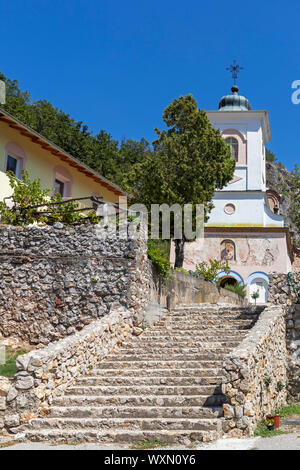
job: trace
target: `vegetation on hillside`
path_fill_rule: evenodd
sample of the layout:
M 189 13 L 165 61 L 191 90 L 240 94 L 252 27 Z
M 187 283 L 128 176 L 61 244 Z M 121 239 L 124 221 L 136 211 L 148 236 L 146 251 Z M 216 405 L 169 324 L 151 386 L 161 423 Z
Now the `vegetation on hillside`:
M 156 164 L 159 157 L 157 152 L 159 148 L 166 148 L 176 134 L 177 126 L 170 123 L 174 116 L 167 116 L 165 111 L 164 118 L 169 119 L 170 128 L 167 132 L 158 133 L 158 139 L 155 144 L 156 149 L 154 153 L 150 144 L 143 138 L 139 141 L 124 138 L 120 143 L 106 131 L 101 128 L 95 136 L 83 122 L 74 120 L 70 115 L 55 107 L 47 100 L 33 101 L 29 92 L 21 90 L 17 81 L 6 78 L 0 71 L 0 79 L 6 83 L 6 104 L 2 106 L 6 111 L 92 168 L 122 187 L 126 184 L 126 190 L 131 190 L 128 176 L 135 167 L 133 184 L 139 176 L 138 168 L 144 168 L 143 163 L 148 167 Z M 267 186 L 282 194 L 283 201 L 283 213 L 287 223 L 295 233 L 295 238 L 300 246 L 300 215 L 299 211 L 300 195 L 300 176 L 297 164 L 292 172 L 288 172 L 271 150 L 266 149 L 267 173 Z M 154 179 L 159 183 L 159 166 L 151 176 L 151 180 L 154 180 L 153 174 L 158 176 Z M 189 167 L 191 162 L 183 161 L 180 170 L 184 170 L 186 163 Z M 186 186 L 193 186 L 189 179 Z M 200 164 L 200 171 L 204 170 Z M 196 184 L 195 191 L 199 189 Z M 181 189 L 178 184 L 177 190 Z
M 71 116 L 60 109 L 56 108 L 47 100 L 32 101 L 29 91 L 21 91 L 17 81 L 8 79 L 0 71 L 0 79 L 6 83 L 6 104 L 1 107 L 15 117 L 72 155 L 117 184 L 122 185 L 124 177 L 134 164 L 143 160 L 151 150 L 148 142 L 144 139 L 137 141 L 130 139 L 123 139 L 120 143 L 112 137 L 106 130 L 101 130 L 94 136 L 82 121 L 75 121 Z
M 272 189 L 281 195 L 282 202 L 281 206 L 281 210 L 287 224 L 294 233 L 294 241 L 299 247 L 300 243 L 300 213 L 299 209 L 300 205 L 300 171 L 298 166 L 296 163 L 292 171 L 288 171 L 284 166 L 275 156 L 271 151 L 267 150 L 266 154 L 267 166 L 267 184 L 268 188 Z

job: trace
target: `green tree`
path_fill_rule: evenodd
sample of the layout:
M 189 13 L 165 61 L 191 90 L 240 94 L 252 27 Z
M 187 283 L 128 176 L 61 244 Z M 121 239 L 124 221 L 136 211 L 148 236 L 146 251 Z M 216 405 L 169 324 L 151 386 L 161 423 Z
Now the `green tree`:
M 193 208 L 193 229 L 195 225 L 196 204 L 203 204 L 205 208 L 205 214 L 209 213 L 213 206 L 211 200 L 216 189 L 221 189 L 233 178 L 235 162 L 231 157 L 230 147 L 226 144 L 219 131 L 215 129 L 208 119 L 205 111 L 198 109 L 197 103 L 191 94 L 174 100 L 164 111 L 163 118 L 168 129 L 161 131 L 156 128 L 157 138 L 153 143 L 154 152 L 148 154 L 143 162 L 135 165 L 128 178 L 133 195 L 133 202 L 142 203 L 146 205 L 149 211 L 151 204 L 161 204 L 165 203 L 171 206 L 177 203 L 182 207 L 186 204 L 191 204 Z M 175 248 L 176 252 L 175 267 L 182 267 L 184 256 L 184 245 L 187 240 L 184 238 L 175 240 Z M 171 233 L 172 238 L 175 233 Z
M 8 79 L 0 72 L 0 79 L 6 83 L 6 103 L 2 108 L 12 115 L 84 163 L 121 186 L 126 173 L 131 170 L 132 165 L 143 160 L 150 150 L 148 142 L 144 139 L 138 141 L 122 139 L 121 144 L 104 130 L 100 130 L 97 135 L 93 135 L 82 121 L 75 121 L 70 115 L 55 107 L 47 100 L 32 101 L 30 93 L 21 91 L 17 81 Z
M 218 259 L 212 260 L 210 258 L 209 263 L 208 263 L 204 261 L 197 265 L 196 266 L 196 271 L 197 275 L 201 277 L 204 281 L 212 282 L 216 281 L 218 273 L 223 270 L 226 274 L 229 274 L 230 270 L 230 268 L 228 264 L 228 260 L 223 261 L 217 260 Z
M 292 222 L 296 228 L 298 234 L 300 231 L 300 209 L 299 211 L 300 203 L 300 172 L 299 168 L 297 164 L 295 164 L 294 168 L 290 175 L 290 182 L 293 189 L 291 193 L 291 200 L 290 215 Z M 299 237 L 296 241 L 298 245 L 300 242 Z
M 277 162 L 277 158 L 276 158 L 275 154 L 268 149 L 267 148 L 265 149 L 266 153 L 266 161 L 271 163 L 275 163 Z

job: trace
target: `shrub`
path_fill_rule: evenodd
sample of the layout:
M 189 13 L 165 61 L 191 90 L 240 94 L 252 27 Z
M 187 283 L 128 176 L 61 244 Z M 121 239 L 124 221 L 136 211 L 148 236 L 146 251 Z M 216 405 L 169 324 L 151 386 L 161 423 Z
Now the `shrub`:
M 226 261 L 212 260 L 210 258 L 209 263 L 208 263 L 204 261 L 197 265 L 196 266 L 196 274 L 197 276 L 202 278 L 206 281 L 213 282 L 217 279 L 217 276 L 220 271 L 224 271 L 227 275 L 230 271 L 230 268 L 226 259 Z
M 224 287 L 225 289 L 235 293 L 240 296 L 244 298 L 246 295 L 246 286 L 242 284 L 237 283 L 233 285 L 226 284 Z
M 166 279 L 169 279 L 169 270 L 171 269 L 171 265 L 168 258 L 166 257 L 166 253 L 159 245 L 156 240 L 149 240 L 148 243 L 148 248 L 147 253 L 149 258 L 153 263 L 159 275 Z
M 13 190 L 13 196 L 14 208 L 9 208 L 5 202 L 0 202 L 0 209 L 1 223 L 12 225 L 21 225 L 39 223 L 51 225 L 56 222 L 60 222 L 66 225 L 82 222 L 90 221 L 91 223 L 95 223 L 99 222 L 99 218 L 93 210 L 84 213 L 79 211 L 80 207 L 78 202 L 74 201 L 67 202 L 62 205 L 57 203 L 63 202 L 63 197 L 59 194 L 51 194 L 51 189 L 42 189 L 39 178 L 31 181 L 27 170 L 22 170 L 22 179 L 18 179 L 11 171 L 7 173 L 9 179 L 10 185 Z

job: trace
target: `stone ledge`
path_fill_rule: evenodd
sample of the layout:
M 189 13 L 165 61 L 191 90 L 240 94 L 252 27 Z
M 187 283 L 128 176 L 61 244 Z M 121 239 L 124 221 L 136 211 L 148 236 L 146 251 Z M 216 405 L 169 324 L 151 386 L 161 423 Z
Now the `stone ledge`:
M 1 378 L 0 385 L 0 430 L 5 428 L 11 432 L 17 432 L 20 424 L 24 424 L 37 415 L 46 416 L 54 397 L 62 394 L 76 379 L 79 375 L 88 374 L 91 369 L 97 362 L 104 358 L 130 334 L 133 330 L 132 315 L 130 311 L 123 309 L 118 309 L 107 315 L 102 319 L 94 322 L 83 328 L 80 332 L 51 344 L 44 349 L 32 351 L 22 356 L 17 359 L 17 372 L 13 380 L 9 381 Z
M 224 372 L 222 391 L 226 398 L 226 402 L 223 406 L 224 416 L 223 430 L 231 437 L 240 437 L 244 435 L 253 435 L 257 422 L 269 414 L 273 413 L 276 408 L 286 403 L 287 369 L 287 353 L 285 339 L 285 330 L 284 309 L 279 306 L 269 305 L 261 314 L 256 324 L 239 346 L 226 357 L 223 364 Z M 284 384 L 284 389 L 278 392 L 277 388 L 279 383 Z

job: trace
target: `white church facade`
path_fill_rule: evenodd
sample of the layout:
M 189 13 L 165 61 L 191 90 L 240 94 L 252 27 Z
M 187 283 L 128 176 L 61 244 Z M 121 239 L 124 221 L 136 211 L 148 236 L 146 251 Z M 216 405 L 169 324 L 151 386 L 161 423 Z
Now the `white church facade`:
M 268 299 L 268 291 L 269 273 L 274 272 L 286 273 L 292 270 L 293 252 L 289 230 L 284 224 L 284 220 L 280 212 L 280 195 L 266 187 L 266 158 L 265 146 L 271 139 L 268 111 L 251 110 L 249 101 L 238 93 L 238 88 L 234 86 L 231 94 L 221 98 L 218 111 L 207 111 L 207 115 L 211 123 L 220 130 L 223 137 L 231 147 L 232 155 L 236 162 L 234 177 L 228 185 L 215 193 L 213 200 L 214 208 L 209 215 L 209 219 L 205 226 L 204 243 L 197 241 L 185 244 L 184 268 L 193 271 L 198 263 L 212 259 L 228 260 L 230 273 L 220 272 L 218 276 L 221 286 L 237 282 L 247 286 L 247 297 L 250 302 L 255 302 L 251 296 L 254 291 L 259 293 L 257 303 L 266 303 Z

